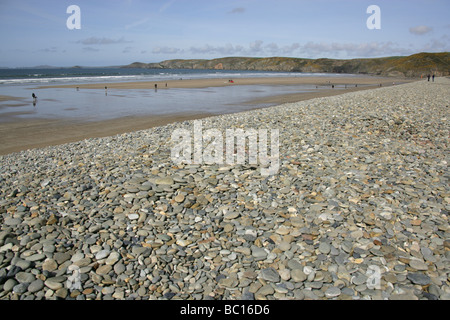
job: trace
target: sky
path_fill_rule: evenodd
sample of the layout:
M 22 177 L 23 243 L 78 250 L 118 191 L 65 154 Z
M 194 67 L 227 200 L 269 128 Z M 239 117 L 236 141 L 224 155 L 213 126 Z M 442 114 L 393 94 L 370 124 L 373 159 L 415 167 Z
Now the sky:
M 47 65 L 67 67 L 78 65 L 83 66 L 110 66 L 125 65 L 135 62 L 159 62 L 170 59 L 209 59 L 233 56 L 260 57 L 284 57 L 345 59 L 411 55 L 420 52 L 439 52 L 450 51 L 450 0 L 225 0 L 0 0 L 0 67 L 30 67 L 40 65 Z M 367 11 L 370 5 L 376 5 L 380 11 Z M 77 6 L 79 10 L 68 10 L 71 5 Z

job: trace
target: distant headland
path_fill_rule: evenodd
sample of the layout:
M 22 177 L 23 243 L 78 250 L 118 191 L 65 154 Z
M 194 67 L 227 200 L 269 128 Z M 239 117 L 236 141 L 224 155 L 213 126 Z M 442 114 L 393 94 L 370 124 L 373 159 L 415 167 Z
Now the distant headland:
M 409 56 L 398 56 L 379 58 L 357 59 L 351 59 L 347 60 L 322 58 L 318 59 L 295 58 L 285 57 L 254 58 L 250 57 L 228 57 L 209 60 L 203 59 L 194 59 L 186 60 L 182 59 L 168 60 L 157 63 L 149 63 L 135 62 L 122 68 L 170 69 L 206 69 L 229 70 L 247 70 L 297 72 L 362 74 L 370 75 L 400 77 L 406 77 L 410 78 L 423 76 L 429 74 L 434 74 L 437 76 L 450 76 L 450 52 L 443 52 L 441 53 L 420 53 Z

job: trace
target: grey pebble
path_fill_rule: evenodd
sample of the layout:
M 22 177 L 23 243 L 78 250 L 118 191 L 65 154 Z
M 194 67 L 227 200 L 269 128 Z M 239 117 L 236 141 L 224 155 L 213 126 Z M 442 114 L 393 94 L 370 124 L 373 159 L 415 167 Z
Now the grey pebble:
M 412 282 L 415 284 L 423 285 L 427 285 L 430 284 L 431 280 L 431 278 L 425 274 L 421 273 L 408 273 L 407 278 Z

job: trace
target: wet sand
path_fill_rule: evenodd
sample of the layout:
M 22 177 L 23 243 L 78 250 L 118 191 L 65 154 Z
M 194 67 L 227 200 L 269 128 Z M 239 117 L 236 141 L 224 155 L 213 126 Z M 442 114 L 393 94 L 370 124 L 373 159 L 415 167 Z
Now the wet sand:
M 0 155 L 12 153 L 34 148 L 38 148 L 83 140 L 89 138 L 105 137 L 164 125 L 170 123 L 207 117 L 212 115 L 204 113 L 181 113 L 177 114 L 141 116 L 137 117 L 131 116 L 117 119 L 93 122 L 87 122 L 64 119 L 19 119 L 9 116 L 6 122 L 0 122 Z M 347 92 L 371 89 L 378 87 L 380 83 L 384 86 L 389 86 L 395 83 L 408 82 L 412 80 L 368 77 L 342 78 L 312 77 L 308 78 L 245 78 L 233 79 L 235 83 L 230 83 L 225 79 L 176 80 L 170 81 L 93 84 L 48 86 L 42 88 L 70 88 L 104 89 L 106 85 L 109 89 L 141 89 L 146 88 L 153 89 L 156 83 L 160 89 L 170 88 L 196 88 L 238 85 L 290 85 L 313 84 L 326 89 L 315 92 L 300 93 L 274 96 L 246 102 L 252 104 L 280 104 L 342 94 Z M 331 84 L 337 86 L 348 85 L 348 89 L 331 89 Z M 0 96 L 3 101 L 21 99 L 12 97 Z
M 104 89 L 106 86 L 108 89 L 154 89 L 156 84 L 158 89 L 181 88 L 197 88 L 216 87 L 238 85 L 299 85 L 312 84 L 321 87 L 331 87 L 331 85 L 368 85 L 376 85 L 383 84 L 383 86 L 392 85 L 393 82 L 409 82 L 412 80 L 402 79 L 397 79 L 381 77 L 268 77 L 256 78 L 241 78 L 233 79 L 229 78 L 211 79 L 199 79 L 177 80 L 146 82 L 103 83 L 68 85 L 42 86 L 37 88 L 74 88 L 78 87 L 81 89 Z M 231 84 L 229 80 L 235 81 Z

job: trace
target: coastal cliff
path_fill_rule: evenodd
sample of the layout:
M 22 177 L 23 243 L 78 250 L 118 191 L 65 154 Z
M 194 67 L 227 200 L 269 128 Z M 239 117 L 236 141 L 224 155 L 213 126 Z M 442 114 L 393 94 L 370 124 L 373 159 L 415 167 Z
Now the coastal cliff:
M 450 76 L 450 52 L 444 52 L 442 53 L 420 53 L 404 57 L 400 56 L 394 57 L 343 60 L 322 58 L 320 59 L 312 59 L 281 57 L 260 58 L 242 57 L 228 57 L 209 60 L 201 59 L 193 59 L 187 60 L 179 59 L 163 61 L 159 63 L 145 63 L 137 62 L 122 67 L 130 68 L 171 69 L 206 69 L 229 70 L 246 70 L 296 72 L 327 73 L 340 73 L 363 74 L 384 76 L 407 77 L 420 77 L 421 75 L 434 74 L 438 76 Z

